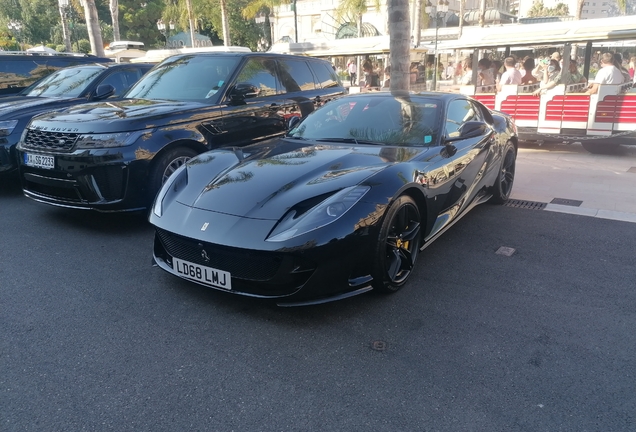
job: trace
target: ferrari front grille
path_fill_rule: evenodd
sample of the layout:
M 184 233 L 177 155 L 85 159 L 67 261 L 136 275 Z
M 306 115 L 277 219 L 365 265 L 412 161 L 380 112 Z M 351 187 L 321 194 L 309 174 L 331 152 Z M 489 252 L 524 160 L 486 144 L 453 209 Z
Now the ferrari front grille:
M 191 239 L 157 228 L 157 234 L 167 253 L 173 257 L 201 265 L 230 272 L 231 276 L 241 279 L 253 281 L 267 281 L 273 278 L 279 269 L 284 256 L 270 252 L 258 252 L 221 246 Z

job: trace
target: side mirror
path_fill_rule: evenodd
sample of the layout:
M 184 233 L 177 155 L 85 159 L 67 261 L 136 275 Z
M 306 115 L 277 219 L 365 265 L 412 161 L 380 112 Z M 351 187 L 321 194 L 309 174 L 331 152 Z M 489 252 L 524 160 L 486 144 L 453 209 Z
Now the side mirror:
M 462 139 L 479 137 L 480 136 L 485 135 L 488 129 L 488 125 L 484 122 L 480 121 L 468 121 L 461 126 L 458 131 L 460 135 L 456 138 Z
M 291 130 L 298 126 L 301 122 L 301 118 L 298 116 L 292 116 L 288 121 L 288 130 Z
M 115 93 L 115 89 L 112 85 L 108 84 L 103 84 L 98 86 L 93 96 L 93 100 L 99 100 L 107 98 L 111 96 Z
M 243 101 L 246 99 L 256 97 L 260 93 L 259 89 L 255 86 L 249 83 L 237 83 L 232 89 L 229 94 L 229 97 L 232 101 L 237 102 Z

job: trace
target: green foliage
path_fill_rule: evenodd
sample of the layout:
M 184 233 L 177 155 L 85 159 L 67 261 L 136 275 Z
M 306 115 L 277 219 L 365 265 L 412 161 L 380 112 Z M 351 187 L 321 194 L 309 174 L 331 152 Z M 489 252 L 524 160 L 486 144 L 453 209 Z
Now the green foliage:
M 119 0 L 119 20 L 121 38 L 124 40 L 131 40 L 143 42 L 147 48 L 165 45 L 163 35 L 158 31 L 156 23 L 161 18 L 165 5 L 161 0 L 145 0 L 146 7 L 140 7 L 140 0 Z
M 528 17 L 547 17 L 568 16 L 570 15 L 569 10 L 569 6 L 563 3 L 557 3 L 555 7 L 549 8 L 545 6 L 542 0 L 539 0 L 534 2 L 532 6 L 528 12 Z
M 79 52 L 82 53 L 89 53 L 91 52 L 91 48 L 90 41 L 86 39 L 80 39 L 77 43 L 79 47 Z
M 61 44 L 55 46 L 55 50 L 58 52 L 65 52 L 66 50 L 66 49 L 65 45 Z

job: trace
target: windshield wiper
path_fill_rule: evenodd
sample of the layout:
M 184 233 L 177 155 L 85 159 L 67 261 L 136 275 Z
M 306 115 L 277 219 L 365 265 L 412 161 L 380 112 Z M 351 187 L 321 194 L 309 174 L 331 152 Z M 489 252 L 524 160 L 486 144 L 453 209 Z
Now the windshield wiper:
M 385 143 L 359 139 L 353 138 L 324 138 L 320 139 L 316 139 L 316 141 L 321 142 L 327 142 L 348 143 L 358 144 L 379 145 L 385 145 Z
M 297 140 L 306 140 L 308 139 L 301 136 L 298 136 L 286 135 L 285 138 Z

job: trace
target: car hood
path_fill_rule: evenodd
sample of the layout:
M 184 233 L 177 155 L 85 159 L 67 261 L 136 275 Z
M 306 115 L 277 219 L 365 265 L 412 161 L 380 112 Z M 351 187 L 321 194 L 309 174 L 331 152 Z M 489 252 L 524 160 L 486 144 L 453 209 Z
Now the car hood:
M 179 123 L 186 119 L 189 111 L 202 111 L 216 109 L 212 106 L 196 102 L 185 102 L 158 100 L 132 99 L 106 101 L 77 105 L 60 113 L 50 113 L 41 115 L 32 120 L 31 127 L 46 130 L 50 128 L 61 128 L 79 133 L 105 133 L 122 132 L 146 129 L 174 123 Z
M 34 115 L 48 109 L 54 109 L 67 107 L 70 104 L 80 100 L 80 99 L 54 98 L 19 96 L 13 96 L 0 99 L 0 119 L 11 119 L 28 115 Z
M 307 199 L 330 194 L 347 187 L 362 183 L 371 176 L 397 162 L 396 148 L 379 146 L 313 143 L 281 139 L 275 139 L 258 145 L 233 150 L 225 149 L 205 153 L 190 161 L 187 166 L 187 187 L 175 198 L 179 203 L 192 207 L 247 218 L 278 220 L 293 206 Z M 409 158 L 415 157 L 420 151 L 409 152 Z

